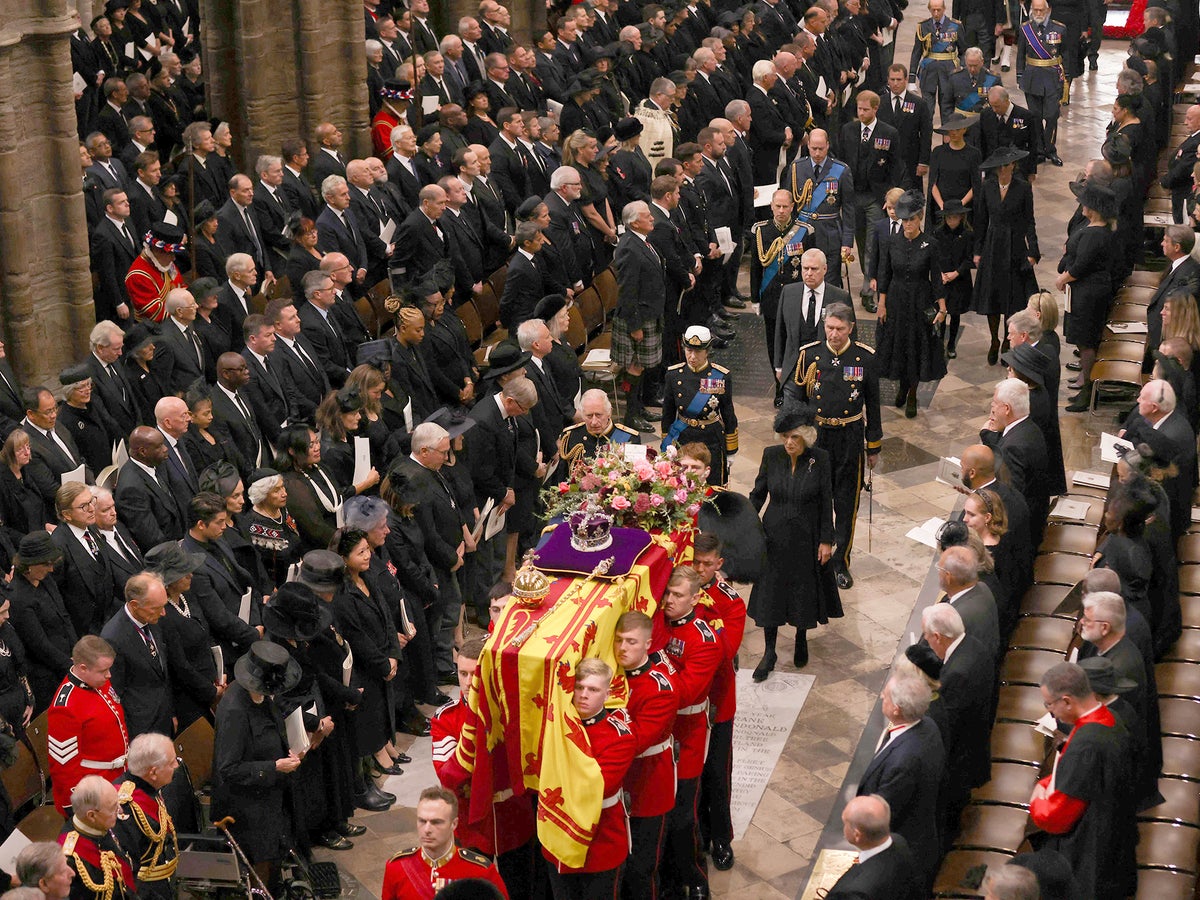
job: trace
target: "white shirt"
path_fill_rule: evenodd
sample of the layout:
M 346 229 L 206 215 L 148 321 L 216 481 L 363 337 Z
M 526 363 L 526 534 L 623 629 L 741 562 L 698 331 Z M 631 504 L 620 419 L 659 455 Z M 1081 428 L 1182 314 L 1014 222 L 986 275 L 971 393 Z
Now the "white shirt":
M 230 280 L 227 283 L 245 312 L 249 313 L 248 305 L 246 301 L 246 293 L 244 289 L 238 286 Z
M 84 537 L 86 530 L 78 527 L 78 526 L 68 523 L 68 527 L 72 533 L 83 547 L 91 554 L 87 542 Z M 98 544 L 97 546 L 97 554 L 98 552 Z
M 1170 416 L 1174 411 L 1165 415 L 1155 423 L 1151 426 L 1153 430 L 1159 430 L 1161 426 Z
M 802 298 L 802 312 L 806 318 L 808 313 L 808 305 L 810 301 L 810 293 L 815 293 L 816 301 L 816 307 L 818 312 L 823 309 L 825 281 L 824 281 L 816 288 L 811 288 L 807 285 L 803 285 L 804 291 Z
M 137 460 L 132 458 L 128 461 L 137 466 L 149 475 L 152 480 L 157 484 L 161 484 L 158 480 L 156 470 Z
M 889 725 L 881 734 L 876 746 L 876 752 L 877 754 L 886 740 L 889 744 L 902 734 L 913 727 L 916 723 L 915 722 L 897 726 L 893 726 Z
M 1024 416 L 1018 419 L 1006 426 L 1001 435 L 1007 435 L 1012 428 L 1024 421 L 1028 418 L 1028 416 Z
M 962 643 L 966 636 L 965 631 L 963 635 L 961 635 L 952 642 L 947 649 L 946 654 L 943 660 L 943 666 L 947 660 L 948 661 L 953 653 Z M 961 592 L 960 594 L 955 596 L 961 596 Z
M 521 254 L 531 262 L 535 261 L 534 260 L 534 254 L 531 253 L 523 248 L 518 248 L 518 252 Z
M 893 838 L 889 835 L 884 842 L 877 846 L 868 850 L 860 850 L 858 853 L 858 862 L 860 864 L 890 848 L 893 843 Z
M 1185 260 L 1189 258 L 1187 254 L 1178 259 L 1171 261 L 1171 271 L 1174 272 Z

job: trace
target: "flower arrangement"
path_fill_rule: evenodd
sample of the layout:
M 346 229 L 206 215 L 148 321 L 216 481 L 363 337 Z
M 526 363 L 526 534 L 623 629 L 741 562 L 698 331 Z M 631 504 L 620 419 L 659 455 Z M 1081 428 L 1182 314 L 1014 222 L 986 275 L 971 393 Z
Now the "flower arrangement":
M 622 446 L 611 445 L 590 459 L 579 459 L 573 465 L 568 479 L 543 490 L 543 497 L 549 518 L 568 519 L 592 503 L 611 514 L 614 526 L 669 533 L 692 530 L 706 491 L 706 485 L 694 481 L 675 460 L 676 448 L 672 446 L 663 454 L 648 446 L 645 459 L 626 460 Z

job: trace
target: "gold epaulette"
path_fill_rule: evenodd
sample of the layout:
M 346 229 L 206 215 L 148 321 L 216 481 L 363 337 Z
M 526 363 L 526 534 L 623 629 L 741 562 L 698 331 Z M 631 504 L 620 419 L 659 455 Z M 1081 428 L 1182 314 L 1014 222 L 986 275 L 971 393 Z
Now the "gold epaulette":
M 62 845 L 62 850 L 65 856 L 71 856 L 80 836 L 77 831 L 72 830 L 67 835 Z
M 640 437 L 640 432 L 639 432 L 620 423 L 614 423 L 614 430 L 620 430 L 632 435 Z
M 723 374 L 729 374 L 730 370 L 723 366 L 713 363 L 712 362 L 711 368 L 715 369 Z
M 684 368 L 685 362 L 681 362 L 674 365 L 668 366 L 668 371 L 675 370 Z
M 875 353 L 875 349 L 869 345 L 856 341 L 854 343 L 857 347 L 874 355 Z
M 487 868 L 491 866 L 492 860 L 485 855 L 469 848 L 461 847 L 457 849 L 460 858 L 468 862 Z
M 420 847 L 411 847 L 400 850 L 389 859 L 389 861 L 409 857 L 419 852 Z
M 136 785 L 131 781 L 123 781 L 119 789 L 118 796 L 118 804 L 125 804 L 130 802 L 136 789 Z

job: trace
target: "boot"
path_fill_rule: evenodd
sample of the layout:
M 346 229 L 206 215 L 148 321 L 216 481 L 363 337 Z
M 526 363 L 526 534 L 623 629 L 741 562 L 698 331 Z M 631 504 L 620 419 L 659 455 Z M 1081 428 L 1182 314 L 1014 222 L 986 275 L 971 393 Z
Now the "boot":
M 793 664 L 795 668 L 802 668 L 806 666 L 809 660 L 806 629 L 801 628 L 797 628 L 793 660 Z
M 896 408 L 901 408 L 905 405 L 906 390 L 902 384 L 898 386 L 894 404 Z
M 623 422 L 626 426 L 640 430 L 643 407 L 641 393 L 641 387 L 644 376 L 643 374 L 634 375 L 627 372 L 625 376 L 626 392 L 626 410 Z
M 760 683 L 766 680 L 769 674 L 774 668 L 777 661 L 777 656 L 775 650 L 770 650 L 765 653 L 759 664 L 754 671 L 752 677 L 755 682 Z
M 915 388 L 909 390 L 907 397 L 905 408 L 905 414 L 906 418 L 914 418 L 917 416 L 918 406 Z
M 993 337 L 991 341 L 987 357 L 988 366 L 995 365 L 997 364 L 1001 344 L 999 338 Z
M 1003 72 L 1007 72 L 1011 69 L 1011 64 L 1014 53 L 1014 46 L 1004 45 L 1000 58 L 1001 70 Z
M 1093 383 L 1089 381 L 1082 388 L 1080 392 L 1069 405 L 1065 408 L 1067 412 L 1086 412 L 1090 410 L 1093 387 Z

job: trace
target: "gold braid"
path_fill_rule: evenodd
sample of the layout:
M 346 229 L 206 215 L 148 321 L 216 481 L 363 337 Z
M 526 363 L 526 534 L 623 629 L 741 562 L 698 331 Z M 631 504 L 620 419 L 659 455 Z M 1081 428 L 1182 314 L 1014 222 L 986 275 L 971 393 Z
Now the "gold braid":
M 150 841 L 150 847 L 147 853 L 152 853 L 148 863 L 144 855 L 139 861 L 138 877 L 145 881 L 163 880 L 173 875 L 178 863 L 178 839 L 174 828 L 172 819 L 161 798 L 156 798 L 160 815 L 160 824 L 157 832 L 139 804 L 131 799 L 128 805 L 138 827 Z M 160 865 L 159 860 L 165 848 L 165 840 L 169 832 L 174 848 L 174 858 Z
M 101 900 L 111 900 L 114 891 L 115 883 L 114 873 L 120 870 L 120 864 L 115 853 L 110 850 L 100 850 L 100 867 L 104 874 L 104 880 L 101 885 L 92 879 L 84 862 L 78 855 L 74 853 L 75 867 L 83 884 Z

